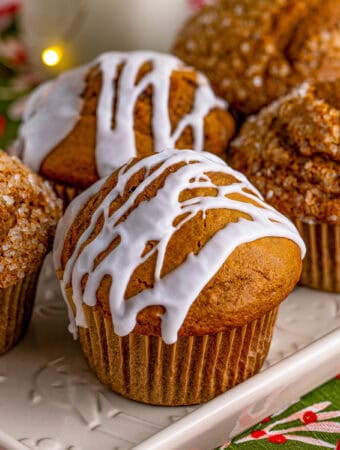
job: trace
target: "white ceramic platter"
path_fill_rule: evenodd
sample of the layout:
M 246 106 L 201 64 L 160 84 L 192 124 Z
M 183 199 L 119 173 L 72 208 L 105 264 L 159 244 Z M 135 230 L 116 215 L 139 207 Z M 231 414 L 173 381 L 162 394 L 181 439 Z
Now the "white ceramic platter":
M 40 283 L 34 315 L 28 334 L 16 348 L 0 358 L 0 444 L 6 449 L 81 450 L 99 449 L 104 450 L 137 449 L 142 450 L 211 449 L 243 431 L 263 418 L 287 406 L 312 389 L 326 381 L 340 371 L 340 295 L 327 294 L 298 287 L 282 305 L 269 355 L 261 373 L 201 407 L 159 407 L 142 405 L 113 394 L 100 384 L 87 368 L 78 345 L 67 331 L 67 317 L 56 280 L 49 259 L 44 267 Z

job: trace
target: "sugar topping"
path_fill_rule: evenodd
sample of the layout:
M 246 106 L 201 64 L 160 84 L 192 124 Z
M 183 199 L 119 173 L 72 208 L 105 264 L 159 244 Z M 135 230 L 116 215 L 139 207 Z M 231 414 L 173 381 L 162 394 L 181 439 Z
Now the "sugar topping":
M 110 174 L 113 169 L 120 166 L 137 154 L 133 122 L 135 105 L 139 97 L 147 87 L 152 86 L 152 130 L 155 152 L 174 146 L 186 127 L 191 126 L 194 142 L 193 148 L 197 151 L 202 151 L 204 146 L 204 118 L 214 108 L 227 109 L 227 103 L 215 96 L 206 77 L 199 73 L 195 76 L 197 85 L 192 110 L 181 119 L 174 130 L 172 130 L 168 109 L 171 75 L 176 70 L 192 70 L 174 56 L 149 52 L 138 52 L 127 53 L 113 52 L 102 54 L 91 63 L 63 74 L 56 79 L 38 88 L 31 97 L 25 115 L 25 120 L 20 131 L 20 138 L 23 142 L 23 161 L 33 170 L 38 172 L 41 164 L 46 156 L 72 131 L 80 117 L 82 102 L 81 96 L 85 86 L 86 74 L 97 65 L 102 75 L 102 85 L 96 112 L 97 120 L 96 151 L 95 151 L 97 170 L 100 177 Z M 151 69 L 137 82 L 140 70 L 146 62 L 151 64 Z M 115 108 L 115 124 L 112 128 L 114 110 Z M 115 82 L 119 73 L 117 87 Z
M 61 213 L 61 209 L 59 203 L 50 187 L 37 176 L 33 174 L 25 167 L 20 162 L 17 158 L 8 156 L 5 152 L 0 152 L 0 214 L 1 218 L 0 229 L 0 288 L 5 288 L 16 283 L 19 278 L 23 278 L 26 274 L 38 268 L 51 243 L 57 221 Z
M 261 196 L 242 174 L 235 171 L 214 155 L 204 152 L 199 153 L 188 150 L 167 150 L 125 165 L 118 171 L 116 185 L 108 191 L 103 200 L 94 211 L 88 226 L 81 234 L 63 268 L 62 257 L 69 229 L 84 206 L 107 181 L 103 179 L 83 193 L 70 205 L 58 226 L 54 249 L 54 262 L 57 270 L 63 270 L 61 284 L 66 300 L 66 290 L 71 287 L 73 300 L 76 310 L 75 317 L 70 308 L 71 331 L 76 332 L 76 326 L 87 327 L 83 305 L 95 306 L 97 301 L 96 293 L 104 277 L 110 276 L 112 281 L 109 293 L 109 301 L 115 334 L 126 335 L 135 328 L 138 313 L 148 306 L 161 305 L 166 309 L 162 319 L 162 338 L 168 344 L 177 341 L 177 335 L 190 307 L 206 284 L 211 280 L 234 250 L 242 244 L 266 237 L 281 237 L 293 240 L 300 248 L 303 257 L 305 252 L 305 246 L 296 229 L 290 221 L 264 202 Z M 238 211 L 249 217 L 228 224 L 213 235 L 197 254 L 189 254 L 185 261 L 165 276 L 161 275 L 169 241 L 184 224 L 200 213 L 204 219 L 207 210 L 224 209 Z M 157 257 L 153 287 L 147 289 L 125 300 L 126 290 L 132 274 L 152 255 Z M 144 178 L 130 194 L 127 200 L 111 214 L 110 207 L 114 201 L 122 197 L 129 180 L 141 170 L 145 172 Z M 163 185 L 157 191 L 154 197 L 136 204 L 136 200 L 156 179 L 168 171 Z M 182 200 L 180 195 L 184 190 L 208 189 L 210 194 L 195 196 L 187 200 Z M 217 185 L 212 181 L 211 173 L 220 173 L 230 176 L 232 180 L 228 185 Z M 154 246 L 146 252 L 147 242 L 155 242 Z M 119 241 L 115 248 L 109 248 L 114 240 Z M 97 227 L 99 219 L 104 222 L 98 231 Z M 211 188 L 217 195 L 211 197 Z
M 183 27 L 177 38 L 174 48 L 175 54 L 207 75 L 218 94 L 230 102 L 231 107 L 245 115 L 256 113 L 261 108 L 287 92 L 293 87 L 307 79 L 322 81 L 332 80 L 339 75 L 340 50 L 339 41 L 340 2 L 335 0 L 220 0 L 197 12 Z
M 242 127 L 238 136 L 231 144 L 231 159 L 233 167 L 245 173 L 260 191 L 264 194 L 271 204 L 290 217 L 306 221 L 338 223 L 340 219 L 340 166 L 340 79 L 332 82 L 314 83 L 305 83 L 261 110 L 258 115 L 249 117 Z

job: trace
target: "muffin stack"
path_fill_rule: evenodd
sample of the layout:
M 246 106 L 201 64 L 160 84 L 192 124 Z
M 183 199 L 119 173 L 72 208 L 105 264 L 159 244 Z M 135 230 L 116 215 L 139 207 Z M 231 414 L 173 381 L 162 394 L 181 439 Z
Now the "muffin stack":
M 100 380 L 114 391 L 132 399 L 152 404 L 171 405 L 194 404 L 209 400 L 259 371 L 268 351 L 279 305 L 293 289 L 300 276 L 305 246 L 292 222 L 264 202 L 261 196 L 243 175 L 230 168 L 222 159 L 236 128 L 226 102 L 214 94 L 206 77 L 172 56 L 146 52 L 114 53 L 100 55 L 93 63 L 66 73 L 38 89 L 30 99 L 17 148 L 24 161 L 52 184 L 65 205 L 74 197 L 59 224 L 54 245 L 54 261 L 69 312 L 72 332 L 80 337 L 81 346 L 88 363 Z
M 107 53 L 85 66 L 66 73 L 39 88 L 30 99 L 16 149 L 26 164 L 51 184 L 67 208 L 58 226 L 54 244 L 54 261 L 70 317 L 70 330 L 79 338 L 85 358 L 102 383 L 124 396 L 147 404 L 180 405 L 205 402 L 259 372 L 268 351 L 279 306 L 299 281 L 306 248 L 298 229 L 308 246 L 301 282 L 315 288 L 340 292 L 340 159 L 339 34 L 340 12 L 338 2 L 313 0 L 221 0 L 202 9 L 180 34 L 173 50 L 192 68 L 176 57 L 149 52 Z M 51 197 L 50 210 L 42 209 L 52 220 L 45 222 L 52 231 L 58 212 L 50 190 L 39 194 L 41 198 Z M 49 231 L 42 235 L 41 257 L 46 249 Z M 238 125 L 239 133 L 231 143 Z

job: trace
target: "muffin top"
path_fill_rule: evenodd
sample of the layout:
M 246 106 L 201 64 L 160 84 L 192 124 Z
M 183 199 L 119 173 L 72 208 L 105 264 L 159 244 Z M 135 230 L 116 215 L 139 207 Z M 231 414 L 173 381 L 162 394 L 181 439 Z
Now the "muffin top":
M 340 223 L 340 79 L 332 82 L 310 84 L 306 83 L 264 109 L 256 116 L 251 117 L 244 123 L 239 135 L 231 145 L 231 163 L 233 167 L 247 175 L 265 197 L 268 202 L 289 217 L 313 222 Z
M 45 254 L 51 246 L 57 221 L 61 214 L 61 208 L 59 203 L 50 187 L 21 163 L 17 158 L 9 156 L 0 150 L 0 214 L 1 218 L 0 225 L 0 288 L 5 288 L 15 284 L 18 280 L 39 267 Z
M 23 160 L 31 169 L 52 180 L 81 188 L 85 188 L 135 156 L 144 156 L 168 147 L 184 148 L 188 147 L 200 151 L 204 149 L 222 155 L 234 132 L 234 122 L 227 110 L 227 103 L 215 96 L 205 76 L 186 66 L 174 56 L 149 52 L 135 52 L 125 53 L 112 52 L 103 54 L 87 65 L 65 73 L 54 80 L 40 86 L 30 98 L 21 129 L 17 149 Z
M 243 115 L 254 113 L 305 80 L 328 81 L 339 75 L 340 67 L 340 48 L 339 44 L 340 34 L 340 2 L 331 0 L 220 0 L 210 6 L 205 7 L 186 24 L 179 35 L 174 47 L 175 54 L 207 75 L 216 93 L 230 102 L 231 107 Z
M 216 333 L 232 326 L 241 326 L 259 317 L 279 304 L 293 288 L 299 278 L 301 270 L 301 256 L 304 252 L 304 244 L 291 222 L 264 202 L 261 197 L 243 175 L 233 170 L 219 158 L 209 153 L 189 150 L 167 150 L 144 158 L 136 158 L 87 190 L 71 203 L 58 227 L 54 250 L 55 265 L 73 315 L 72 330 L 76 329 L 75 325 L 86 327 L 84 308 L 93 307 L 112 317 L 115 334 L 125 335 L 133 331 L 141 334 L 161 336 L 166 343 L 174 343 L 178 336 Z

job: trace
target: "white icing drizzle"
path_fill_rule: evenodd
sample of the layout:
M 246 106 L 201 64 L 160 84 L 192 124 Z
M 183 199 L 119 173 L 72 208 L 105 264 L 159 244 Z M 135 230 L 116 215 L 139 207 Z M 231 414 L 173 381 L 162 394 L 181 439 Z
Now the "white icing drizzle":
M 107 195 L 92 216 L 90 224 L 80 237 L 65 267 L 61 284 L 63 291 L 71 286 L 76 312 L 73 322 L 73 331 L 78 326 L 87 327 L 82 302 L 90 306 L 96 305 L 96 293 L 104 275 L 113 277 L 109 297 L 115 334 L 126 335 L 134 329 L 138 313 L 147 306 L 162 305 L 166 311 L 162 318 L 162 338 L 167 343 L 173 343 L 191 305 L 204 287 L 217 272 L 235 248 L 242 244 L 270 236 L 282 237 L 293 240 L 300 246 L 303 256 L 305 252 L 305 246 L 295 227 L 287 218 L 265 203 L 260 195 L 243 175 L 235 171 L 214 155 L 205 152 L 199 153 L 188 150 L 168 150 L 140 160 L 131 167 L 125 166 L 119 172 L 117 185 Z M 235 210 L 248 214 L 253 221 L 241 218 L 237 223 L 230 223 L 215 234 L 196 255 L 190 254 L 183 263 L 165 276 L 160 277 L 168 242 L 173 235 L 184 223 L 200 213 L 204 215 L 208 210 L 221 208 Z M 136 268 L 155 252 L 157 256 L 154 286 L 126 300 L 124 296 L 130 279 Z M 86 196 L 77 199 L 77 204 L 69 207 L 64 218 L 58 227 L 54 255 L 56 268 L 60 270 L 61 264 L 60 258 L 66 233 L 86 200 L 97 192 L 98 184 L 86 191 Z M 118 222 L 134 203 L 139 194 L 169 167 L 181 162 L 188 163 L 168 175 L 164 184 L 150 200 L 140 203 L 122 222 Z M 121 207 L 109 217 L 109 205 L 125 191 L 126 184 L 133 175 L 144 168 L 147 175 Z M 217 190 L 217 197 L 197 197 L 179 202 L 179 195 L 183 190 L 209 186 Z M 216 186 L 208 177 L 207 172 L 221 172 L 235 177 L 237 181 L 227 186 Z M 115 238 L 120 238 L 120 243 L 94 268 L 94 262 L 97 256 L 104 251 Z M 90 237 L 100 216 L 104 216 L 104 224 L 97 236 L 80 251 L 81 246 Z M 258 206 L 226 197 L 230 193 L 238 193 L 257 202 Z M 158 242 L 146 255 L 142 255 L 149 240 Z M 88 277 L 83 293 L 81 286 L 81 280 L 86 273 Z M 177 225 L 173 225 L 174 220 L 183 214 L 187 214 Z M 150 169 L 160 166 L 151 173 Z
M 204 117 L 214 108 L 227 109 L 227 103 L 215 96 L 206 77 L 197 72 L 197 86 L 192 111 L 183 117 L 172 133 L 168 108 L 171 76 L 172 72 L 178 70 L 192 70 L 174 56 L 152 52 L 136 52 L 128 53 L 112 52 L 102 54 L 90 64 L 65 73 L 53 81 L 44 85 L 34 92 L 29 102 L 24 123 L 20 130 L 20 136 L 24 143 L 23 161 L 34 171 L 38 171 L 44 159 L 73 129 L 79 120 L 82 107 L 81 95 L 85 87 L 85 77 L 91 67 L 99 66 L 102 76 L 102 86 L 96 111 L 97 121 L 96 160 L 98 176 L 103 177 L 111 173 L 113 169 L 119 167 L 137 153 L 134 130 L 134 109 L 139 96 L 149 85 L 153 88 L 152 103 L 152 130 L 155 152 L 174 147 L 186 126 L 192 127 L 194 143 L 193 149 L 201 152 L 204 148 Z M 143 64 L 150 62 L 153 68 L 136 84 L 136 78 Z M 114 80 L 120 67 L 122 68 L 117 91 L 115 92 Z M 114 130 L 112 126 L 113 104 L 116 98 L 117 104 Z
M 58 238 L 56 237 L 54 241 L 53 255 L 53 259 L 56 270 L 60 268 L 61 255 L 63 250 L 65 236 L 75 218 L 84 205 L 89 201 L 91 197 L 99 191 L 107 179 L 106 177 L 99 180 L 86 190 L 72 200 L 64 214 L 58 223 L 56 234 L 58 234 Z M 67 300 L 66 302 L 70 322 L 69 329 L 70 331 L 75 337 L 77 332 L 72 310 Z M 66 301 L 66 296 L 63 289 L 63 294 Z M 63 239 L 60 238 L 64 235 Z
M 40 168 L 41 163 L 54 147 L 60 143 L 72 130 L 79 119 L 82 103 L 80 96 L 84 89 L 85 85 L 84 79 L 89 67 L 81 67 L 65 73 L 61 75 L 58 79 L 45 83 L 32 93 L 27 105 L 24 116 L 24 121 L 20 129 L 19 138 L 23 143 L 23 150 L 22 158 L 25 164 L 29 166 L 33 171 L 38 172 Z

